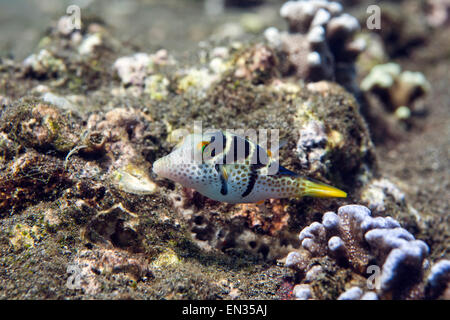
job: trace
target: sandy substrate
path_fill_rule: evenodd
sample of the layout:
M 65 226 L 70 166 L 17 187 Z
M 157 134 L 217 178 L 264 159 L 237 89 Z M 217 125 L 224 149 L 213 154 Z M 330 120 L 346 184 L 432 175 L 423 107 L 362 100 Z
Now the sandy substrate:
M 436 243 L 431 244 L 432 258 L 437 259 L 450 256 L 448 245 L 450 237 L 449 229 L 450 221 L 449 209 L 450 199 L 450 152 L 450 119 L 449 114 L 450 94 L 448 89 L 450 85 L 450 66 L 447 58 L 442 59 L 434 63 L 418 58 L 418 66 L 412 59 L 404 59 L 404 64 L 424 73 L 432 85 L 432 91 L 426 100 L 428 115 L 420 121 L 420 128 L 414 128 L 404 136 L 400 142 L 392 146 L 378 146 L 377 151 L 381 171 L 388 176 L 392 176 L 402 181 L 402 188 L 411 204 L 422 216 L 424 223 L 428 223 L 429 230 L 435 234 Z M 422 53 L 435 45 L 438 40 L 431 41 L 425 48 L 421 48 Z

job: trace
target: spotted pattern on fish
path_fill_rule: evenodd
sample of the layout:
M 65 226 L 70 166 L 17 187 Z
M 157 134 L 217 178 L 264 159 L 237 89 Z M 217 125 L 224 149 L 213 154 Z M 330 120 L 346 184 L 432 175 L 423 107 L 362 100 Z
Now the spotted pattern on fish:
M 301 176 L 281 166 L 264 148 L 249 140 L 229 132 L 219 131 L 210 133 L 188 135 L 181 144 L 166 156 L 154 162 L 153 171 L 160 176 L 170 179 L 181 184 L 186 187 L 195 189 L 200 193 L 214 200 L 231 203 L 244 203 L 259 202 L 271 198 L 283 198 L 307 196 L 324 197 L 346 197 L 346 193 L 336 188 Z

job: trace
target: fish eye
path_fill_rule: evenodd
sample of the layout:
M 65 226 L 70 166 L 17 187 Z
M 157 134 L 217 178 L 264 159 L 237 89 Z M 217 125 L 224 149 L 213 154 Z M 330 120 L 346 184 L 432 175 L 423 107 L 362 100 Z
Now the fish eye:
M 201 151 L 203 155 L 204 149 L 205 151 L 206 146 L 210 144 L 210 142 L 206 141 L 201 141 L 197 146 L 198 150 L 202 150 Z

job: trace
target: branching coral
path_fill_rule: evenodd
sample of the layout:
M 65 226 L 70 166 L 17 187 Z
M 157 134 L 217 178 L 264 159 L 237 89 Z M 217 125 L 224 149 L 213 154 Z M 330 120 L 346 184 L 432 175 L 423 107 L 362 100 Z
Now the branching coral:
M 423 96 L 429 91 L 431 86 L 422 73 L 419 72 L 401 71 L 400 65 L 393 63 L 384 64 L 375 66 L 361 83 L 361 90 L 372 92 L 380 98 L 385 104 L 388 109 L 394 111 L 401 107 L 413 107 L 413 103 L 419 98 Z
M 379 268 L 380 272 L 375 281 L 376 294 L 382 298 L 415 298 L 424 297 L 424 291 L 423 280 L 427 264 L 426 260 L 429 250 L 428 246 L 421 240 L 416 240 L 413 235 L 401 227 L 397 221 L 390 217 L 372 217 L 369 209 L 359 205 L 348 205 L 339 208 L 338 213 L 328 212 L 323 215 L 322 223 L 315 222 L 301 231 L 299 237 L 303 250 L 291 252 L 287 257 L 285 262 L 287 266 L 301 271 L 307 274 L 312 271 L 309 261 L 312 257 L 323 257 L 327 255 L 334 258 L 341 267 L 350 268 L 358 274 L 363 275 L 372 267 Z M 363 295 L 363 291 L 359 288 L 354 288 L 341 295 L 341 299 L 375 298 L 374 293 Z M 430 275 L 430 279 L 444 279 L 448 276 L 439 276 L 449 272 L 440 270 L 446 270 L 443 262 L 444 267 L 436 268 L 435 277 Z M 436 287 L 433 280 L 429 280 L 430 292 L 432 287 Z
M 353 287 L 347 290 L 338 297 L 338 300 L 378 300 L 378 296 L 375 292 L 371 291 L 364 293 L 362 289 L 358 287 Z
M 360 27 L 357 19 L 349 14 L 343 13 L 341 4 L 324 0 L 313 0 L 309 1 L 287 1 L 280 10 L 280 15 L 288 22 L 288 32 L 280 32 L 274 28 L 267 29 L 265 33 L 266 39 L 283 55 L 287 57 L 288 64 L 283 67 L 286 74 L 293 73 L 298 77 L 309 81 L 330 80 L 336 81 L 351 91 L 358 90 L 355 81 L 355 68 L 354 63 L 357 56 L 364 48 L 364 42 L 360 40 L 353 40 L 353 36 Z
M 432 267 L 427 279 L 427 283 L 425 291 L 426 293 L 426 298 L 431 299 L 435 299 L 442 298 L 446 300 L 450 300 L 450 260 L 443 259 L 438 262 Z

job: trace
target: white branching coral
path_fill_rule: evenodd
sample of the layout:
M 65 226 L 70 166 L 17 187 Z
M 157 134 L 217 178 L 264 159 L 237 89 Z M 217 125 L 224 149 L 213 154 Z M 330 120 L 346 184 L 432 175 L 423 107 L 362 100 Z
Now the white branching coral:
M 421 72 L 401 71 L 401 67 L 395 63 L 387 63 L 374 66 L 369 74 L 365 77 L 361 83 L 361 90 L 371 92 L 378 96 L 385 104 L 388 109 L 393 110 L 406 106 L 411 107 L 415 100 L 427 94 L 430 90 L 431 86 L 425 77 Z
M 272 27 L 265 31 L 265 36 L 268 42 L 287 58 L 288 63 L 284 68 L 286 73 L 293 73 L 298 77 L 308 81 L 331 80 L 337 82 L 353 92 L 357 90 L 357 86 L 355 82 L 355 69 L 354 62 L 359 53 L 365 49 L 365 42 L 361 39 L 353 39 L 354 34 L 360 29 L 359 21 L 354 17 L 342 12 L 342 5 L 333 1 L 317 0 L 301 1 L 288 1 L 280 8 L 280 15 L 288 22 L 288 32 L 281 32 Z
M 443 259 L 437 262 L 431 269 L 430 273 L 427 278 L 427 283 L 425 291 L 427 299 L 435 299 L 442 298 L 446 300 L 450 300 L 450 260 Z

